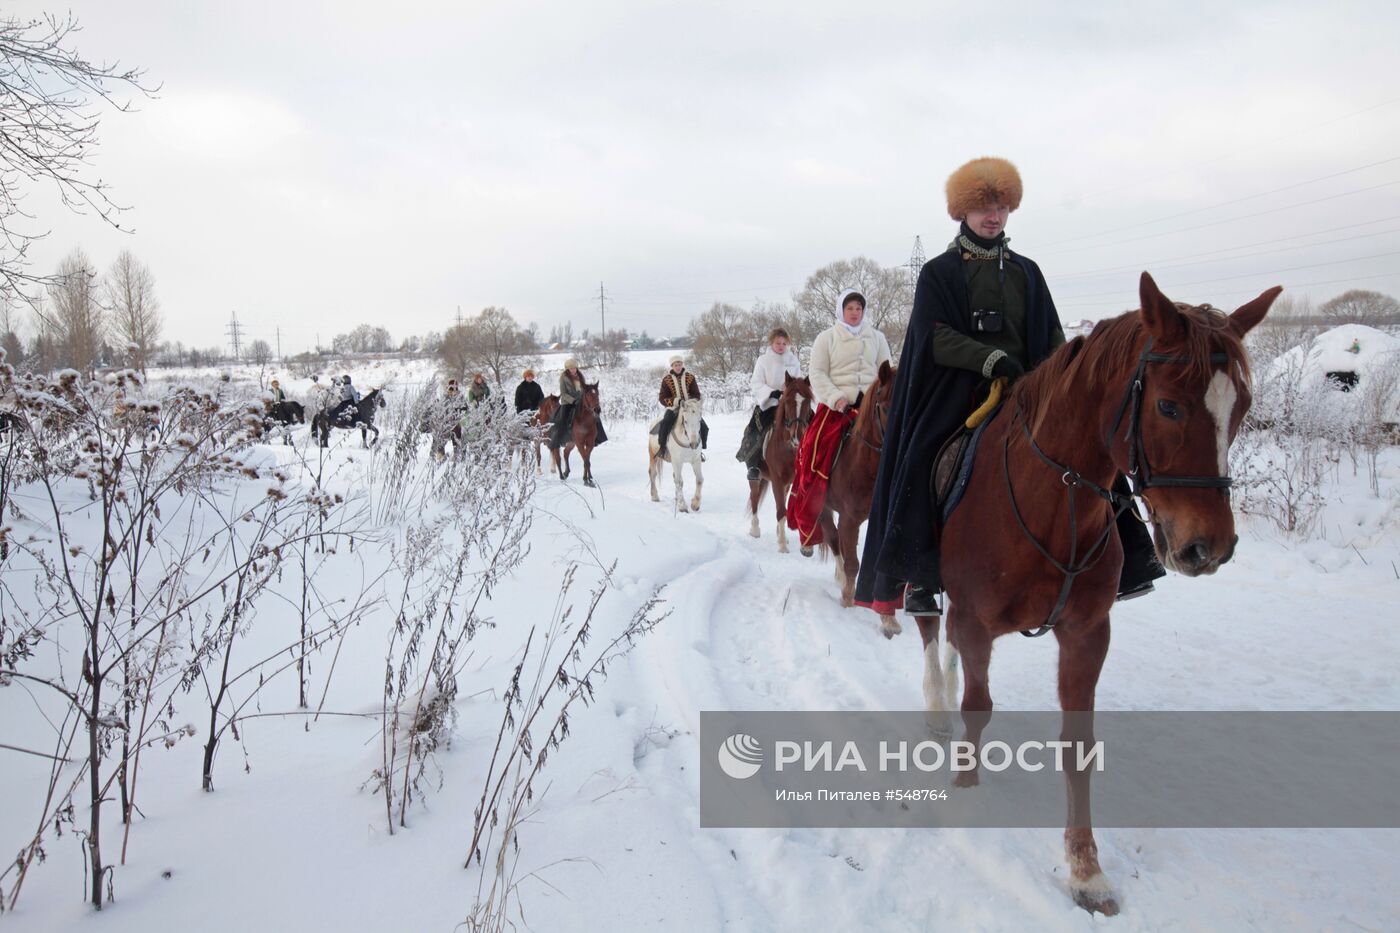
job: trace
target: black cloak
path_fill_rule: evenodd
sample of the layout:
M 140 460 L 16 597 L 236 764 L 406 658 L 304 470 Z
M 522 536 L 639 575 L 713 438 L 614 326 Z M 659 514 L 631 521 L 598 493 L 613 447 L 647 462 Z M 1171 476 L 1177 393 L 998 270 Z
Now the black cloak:
M 921 269 L 916 288 L 914 304 L 898 366 L 888 426 L 879 465 L 855 595 L 859 603 L 898 599 L 904 582 L 941 588 L 937 557 L 939 537 L 929 479 L 940 447 L 975 407 L 974 392 L 983 378 L 970 370 L 940 366 L 934 360 L 933 340 L 935 325 L 950 326 L 960 333 L 973 335 L 961 250 L 951 249 L 928 261 Z M 1027 358 L 1032 368 L 1050 354 L 1053 334 L 1062 327 L 1042 273 L 1033 261 L 1008 251 L 1007 257 L 1025 272 Z

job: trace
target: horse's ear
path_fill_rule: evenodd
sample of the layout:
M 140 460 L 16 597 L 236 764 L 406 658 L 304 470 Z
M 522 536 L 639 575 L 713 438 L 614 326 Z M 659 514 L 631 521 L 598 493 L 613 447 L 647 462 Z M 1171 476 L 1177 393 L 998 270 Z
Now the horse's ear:
M 784 371 L 784 386 L 786 387 L 792 384 L 796 380 L 792 377 L 790 373 Z
M 1264 292 L 1256 298 L 1242 306 L 1230 315 L 1230 324 L 1233 329 L 1241 338 L 1262 321 L 1275 300 L 1282 291 L 1282 286 L 1274 286 Z
M 1148 272 L 1144 271 L 1140 279 L 1140 313 L 1143 325 L 1150 335 L 1163 339 L 1170 339 L 1179 335 L 1183 329 L 1180 313 L 1174 304 L 1163 295 Z
M 889 382 L 893 375 L 893 371 L 890 365 L 889 361 L 882 361 L 878 374 L 879 383 L 883 384 Z

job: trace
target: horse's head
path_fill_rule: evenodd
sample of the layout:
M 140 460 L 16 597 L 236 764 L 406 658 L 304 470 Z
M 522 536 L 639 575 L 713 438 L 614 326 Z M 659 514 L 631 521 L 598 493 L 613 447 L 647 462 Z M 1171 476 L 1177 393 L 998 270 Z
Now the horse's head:
M 873 434 L 877 440 L 884 436 L 893 396 L 896 368 L 887 361 L 882 363 L 875 379 L 865 391 L 857 426 L 862 435 L 868 433 L 866 426 L 874 423 Z
M 581 399 L 581 404 L 583 408 L 596 415 L 600 414 L 601 408 L 599 393 L 599 383 L 596 382 L 592 383 L 585 383 Z
M 779 410 L 778 417 L 789 436 L 789 443 L 794 447 L 799 445 L 800 441 L 812 419 L 815 402 L 809 377 L 796 378 L 785 372 L 783 389 L 779 401 Z
M 1262 320 L 1282 288 L 1273 287 L 1228 315 L 1208 305 L 1191 306 L 1167 300 L 1146 272 L 1140 282 L 1141 309 L 1126 319 L 1136 326 L 1130 357 L 1124 356 L 1118 378 L 1126 378 L 1127 387 L 1121 401 L 1111 399 L 1110 450 L 1116 466 L 1131 479 L 1149 507 L 1158 554 L 1169 568 L 1188 576 L 1212 573 L 1231 558 L 1237 538 L 1229 498 L 1228 450 L 1252 402 L 1249 362 L 1242 338 Z
M 679 411 L 680 417 L 688 420 L 697 419 L 701 417 L 703 413 L 703 403 L 701 399 L 687 398 L 681 402 Z

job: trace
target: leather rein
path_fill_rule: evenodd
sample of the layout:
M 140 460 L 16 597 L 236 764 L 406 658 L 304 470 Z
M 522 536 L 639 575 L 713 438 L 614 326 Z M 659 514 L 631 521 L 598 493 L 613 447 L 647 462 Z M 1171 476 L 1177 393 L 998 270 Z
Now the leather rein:
M 1069 559 L 1063 562 L 1056 560 L 1027 527 L 1016 499 L 1009 468 L 1009 435 L 1003 442 L 1002 462 L 1007 495 L 1019 527 L 1039 553 L 1065 576 L 1059 595 L 1050 615 L 1037 629 L 1020 631 L 1025 637 L 1039 637 L 1054 628 L 1069 598 L 1071 589 L 1078 576 L 1094 567 L 1103 555 L 1116 522 L 1123 512 L 1133 508 L 1135 501 L 1147 489 L 1156 487 L 1215 488 L 1227 493 L 1233 482 L 1230 476 L 1183 476 L 1154 473 L 1148 461 L 1142 433 L 1141 412 L 1148 364 L 1189 364 L 1196 362 L 1190 357 L 1151 352 L 1152 340 L 1150 335 L 1139 358 L 1137 369 L 1123 395 L 1109 437 L 1116 433 L 1126 414 L 1130 416 L 1125 440 L 1128 444 L 1129 466 L 1127 477 L 1131 494 L 1124 495 L 1094 483 L 1072 468 L 1059 463 L 1049 456 L 1037 445 L 1019 403 L 1016 414 L 1022 431 L 1032 451 L 1059 474 L 1066 489 L 1071 541 Z M 1113 511 L 1113 516 L 1081 557 L 1079 553 L 1078 522 L 1075 490 L 1080 487 L 1105 500 Z M 1210 354 L 1210 363 L 1228 364 L 1230 356 L 1221 352 Z M 1151 519 L 1135 511 L 1135 516 L 1146 523 Z

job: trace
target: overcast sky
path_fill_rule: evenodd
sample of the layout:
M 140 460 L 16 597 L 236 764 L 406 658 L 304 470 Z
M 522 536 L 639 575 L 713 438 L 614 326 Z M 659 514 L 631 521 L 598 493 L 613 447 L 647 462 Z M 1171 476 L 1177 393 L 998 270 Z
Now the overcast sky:
M 879 3 L 401 2 L 75 2 L 84 55 L 142 67 L 162 89 L 135 114 L 107 113 L 94 168 L 126 205 L 130 236 L 30 201 L 54 233 L 32 253 L 41 272 L 77 245 L 103 270 L 125 246 L 153 269 L 170 337 L 203 347 L 221 343 L 232 311 L 249 331 L 293 353 L 363 322 L 387 327 L 396 339 L 450 326 L 455 314 L 500 304 L 522 321 L 598 328 L 598 283 L 608 291 L 608 326 L 671 335 L 713 302 L 786 299 L 821 264 L 864 254 L 890 266 L 908 262 L 916 234 L 931 256 L 954 234 L 942 190 L 951 169 L 975 155 L 1004 155 L 1020 167 L 1026 196 L 1007 226 L 1013 247 L 1041 263 L 1064 320 L 1102 317 L 1136 306 L 1136 276 L 1148 268 L 1171 297 L 1233 307 L 1274 283 L 1320 300 L 1353 286 L 1400 294 L 1400 16 L 1394 3 Z M 7 2 L 7 12 L 26 16 L 43 6 Z

